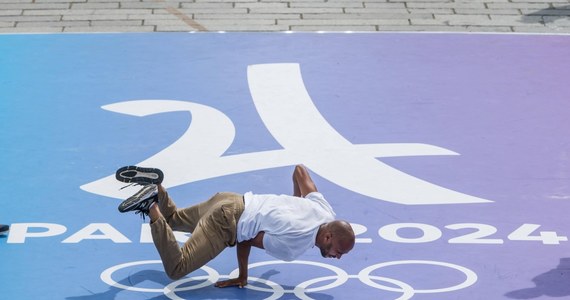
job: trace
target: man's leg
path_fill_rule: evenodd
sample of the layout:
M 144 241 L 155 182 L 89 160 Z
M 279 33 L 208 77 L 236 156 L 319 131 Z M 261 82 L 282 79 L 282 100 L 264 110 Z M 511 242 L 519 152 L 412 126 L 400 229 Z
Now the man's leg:
M 195 230 L 181 249 L 173 233 L 171 228 L 167 223 L 163 216 L 151 222 L 151 231 L 154 243 L 160 255 L 166 274 L 172 279 L 176 280 L 201 267 L 211 260 L 226 248 L 226 244 L 218 239 L 209 239 L 200 225 L 196 226 Z
M 175 205 L 165 192 L 159 199 L 158 205 L 153 205 L 150 210 L 151 224 L 151 231 L 154 243 L 161 257 L 167 275 L 173 279 L 178 279 L 199 268 L 215 257 L 228 246 L 235 245 L 237 221 L 244 209 L 242 195 L 230 193 L 219 193 L 206 202 L 192 207 L 188 209 L 176 210 Z M 184 228 L 193 233 L 181 249 L 175 238 L 169 223 L 173 223 L 177 228 Z M 168 213 L 171 222 L 167 222 L 164 213 Z
M 165 188 L 158 184 L 158 200 L 160 211 L 166 220 L 168 225 L 174 230 L 192 233 L 200 220 L 205 214 L 221 200 L 231 197 L 242 197 L 242 195 L 231 193 L 218 193 L 216 194 L 208 200 L 190 207 L 179 209 L 177 207 Z

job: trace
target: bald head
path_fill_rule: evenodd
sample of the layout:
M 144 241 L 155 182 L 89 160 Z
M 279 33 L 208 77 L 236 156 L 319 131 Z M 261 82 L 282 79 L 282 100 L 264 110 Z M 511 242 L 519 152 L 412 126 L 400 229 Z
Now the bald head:
M 348 222 L 341 220 L 334 220 L 336 221 L 329 222 L 328 225 L 329 229 L 334 236 L 338 239 L 354 244 L 355 240 L 355 235 L 353 230 L 351 226 Z
M 320 249 L 323 257 L 338 258 L 347 253 L 354 247 L 355 241 L 355 235 L 350 223 L 342 220 L 336 220 L 322 225 L 317 236 L 317 245 Z

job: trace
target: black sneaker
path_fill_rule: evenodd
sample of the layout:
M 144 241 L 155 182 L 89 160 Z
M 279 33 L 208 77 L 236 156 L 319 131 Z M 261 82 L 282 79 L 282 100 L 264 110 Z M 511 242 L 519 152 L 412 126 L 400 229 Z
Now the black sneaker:
M 7 234 L 9 230 L 9 226 L 8 225 L 0 224 L 0 234 Z
M 116 179 L 122 182 L 131 183 L 136 183 L 144 185 L 147 184 L 158 184 L 162 183 L 164 177 L 163 173 L 160 169 L 156 168 L 147 168 L 135 166 L 126 166 L 121 168 L 116 171 Z
M 135 194 L 124 201 L 119 205 L 118 210 L 122 213 L 134 211 L 138 214 L 142 214 L 144 220 L 145 215 L 148 215 L 150 207 L 153 203 L 158 201 L 158 186 L 154 184 L 150 184 L 145 186 Z

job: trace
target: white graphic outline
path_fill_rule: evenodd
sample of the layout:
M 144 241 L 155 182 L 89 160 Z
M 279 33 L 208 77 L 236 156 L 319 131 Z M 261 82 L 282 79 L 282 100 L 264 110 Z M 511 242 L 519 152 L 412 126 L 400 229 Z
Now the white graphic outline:
M 409 300 L 416 294 L 427 293 L 433 294 L 450 292 L 468 288 L 477 282 L 478 278 L 476 273 L 466 267 L 446 262 L 423 260 L 409 260 L 393 261 L 375 264 L 365 268 L 356 275 L 349 275 L 343 269 L 324 263 L 303 260 L 288 262 L 274 260 L 254 263 L 248 265 L 248 269 L 271 265 L 305 265 L 321 267 L 332 271 L 336 275 L 319 277 L 307 280 L 298 284 L 292 289 L 286 289 L 281 285 L 266 279 L 249 276 L 249 284 L 244 288 L 273 294 L 264 300 L 278 300 L 286 294 L 292 294 L 302 300 L 313 300 L 306 293 L 323 291 L 341 286 L 350 279 L 356 279 L 373 288 L 391 292 L 403 293 L 395 300 Z M 387 266 L 410 265 L 433 265 L 445 267 L 462 272 L 465 276 L 465 280 L 457 285 L 442 288 L 426 289 L 414 289 L 411 285 L 396 279 L 379 276 L 370 275 L 374 271 Z M 113 287 L 135 292 L 158 293 L 164 293 L 168 298 L 177 300 L 183 299 L 175 293 L 199 289 L 213 284 L 220 279 L 235 278 L 239 272 L 237 268 L 228 275 L 220 275 L 215 269 L 205 266 L 199 268 L 206 272 L 207 276 L 200 276 L 186 277 L 172 282 L 162 289 L 142 288 L 121 284 L 112 279 L 113 273 L 122 269 L 134 266 L 150 264 L 161 264 L 161 260 L 147 260 L 124 263 L 108 268 L 101 273 L 100 280 Z M 313 288 L 307 288 L 316 283 L 333 280 L 335 281 L 322 286 Z M 188 282 L 206 280 L 198 284 L 180 288 L 179 286 Z M 400 288 L 396 288 L 379 284 L 374 281 L 380 281 L 390 283 Z M 264 288 L 251 284 L 255 282 L 267 285 L 270 288 Z
M 206 105 L 186 101 L 166 100 L 134 100 L 107 105 L 102 108 L 113 112 L 140 117 L 163 113 L 184 111 L 192 114 L 192 121 L 185 133 L 175 142 L 151 157 L 137 165 L 159 167 L 168 175 L 163 184 L 167 188 L 217 177 L 302 163 L 314 172 L 332 182 L 354 192 L 380 200 L 406 205 L 483 203 L 491 201 L 458 192 L 424 181 L 381 162 L 376 158 L 408 156 L 443 155 L 459 155 L 452 151 L 428 144 L 402 143 L 354 145 L 334 129 L 318 111 L 304 85 L 299 64 L 254 64 L 248 67 L 248 83 L 255 106 L 265 126 L 283 149 L 223 156 L 224 152 L 230 147 L 235 136 L 235 128 L 232 121 L 222 112 Z M 120 183 L 111 175 L 80 187 L 85 191 L 109 197 L 122 199 L 133 194 L 132 188 L 119 191 Z

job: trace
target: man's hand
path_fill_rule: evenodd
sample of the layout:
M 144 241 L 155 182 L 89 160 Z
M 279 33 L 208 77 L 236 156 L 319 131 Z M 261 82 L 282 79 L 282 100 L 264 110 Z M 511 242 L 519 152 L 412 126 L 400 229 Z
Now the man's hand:
M 247 285 L 247 279 L 235 278 L 233 279 L 226 280 L 224 281 L 220 281 L 216 283 L 215 284 L 216 287 L 222 288 L 226 287 L 237 286 L 240 288 L 242 288 Z
M 296 165 L 293 175 L 294 192 L 293 195 L 297 197 L 304 197 L 312 192 L 317 192 L 317 189 L 308 172 L 306 168 L 302 165 Z

